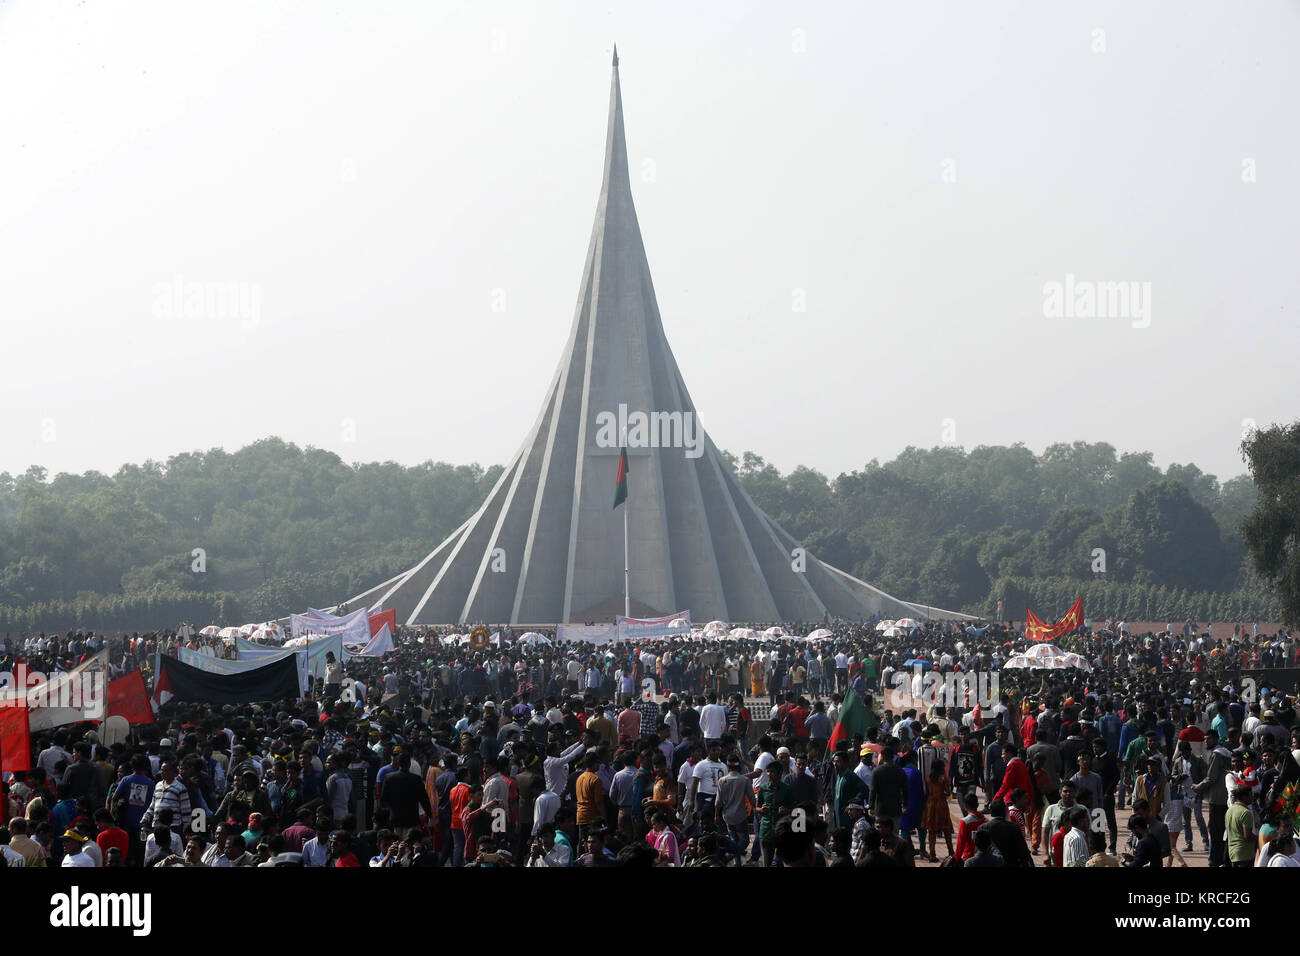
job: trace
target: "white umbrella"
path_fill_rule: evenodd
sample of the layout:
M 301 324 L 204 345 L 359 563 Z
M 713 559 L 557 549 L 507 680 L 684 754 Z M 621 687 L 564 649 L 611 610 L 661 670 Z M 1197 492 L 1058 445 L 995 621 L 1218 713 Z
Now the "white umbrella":
M 707 637 L 718 637 L 727 633 L 728 629 L 728 625 L 724 621 L 715 620 L 706 624 L 704 628 L 704 635 Z
M 910 618 L 902 618 L 893 623 L 896 627 L 908 629 L 915 629 L 920 628 L 924 625 L 914 619 Z
M 551 641 L 543 635 L 536 632 L 527 632 L 519 637 L 518 642 L 524 644 L 531 646 L 540 643 L 550 645 Z
M 1076 654 L 1064 654 L 1058 657 L 1043 657 L 1035 658 L 1025 654 L 1010 657 L 1002 667 L 1009 669 L 1043 669 L 1050 670 L 1081 669 L 1087 671 L 1093 670 L 1088 662 Z
M 201 629 L 199 633 L 204 636 L 210 637 L 219 636 L 220 630 L 216 625 L 210 625 Z
M 269 641 L 277 643 L 282 643 L 284 639 L 284 635 L 282 630 L 278 625 L 271 623 L 261 625 L 251 633 L 251 640 L 256 641 Z
M 244 624 L 238 629 L 241 636 L 249 637 L 259 626 L 259 625 L 252 623 Z
M 820 628 L 815 630 L 806 636 L 805 640 L 810 641 L 829 639 L 833 637 L 832 632 L 824 628 Z
M 878 631 L 884 631 L 894 626 L 894 622 L 889 620 L 882 620 L 876 624 L 874 629 Z
M 677 618 L 668 623 L 668 628 L 672 630 L 691 630 L 691 625 L 690 621 L 684 618 Z
M 1061 658 L 1066 656 L 1066 652 L 1054 645 L 1048 644 L 1036 644 L 1023 652 L 1024 656 L 1034 660 L 1044 660 L 1056 658 Z
M 741 627 L 732 629 L 727 636 L 734 640 L 755 640 L 759 637 L 753 629 Z
M 241 636 L 241 629 L 237 627 L 228 627 L 226 628 L 222 628 L 218 633 L 220 637 L 233 639 L 238 636 Z
M 690 633 L 690 639 L 697 641 L 702 640 L 704 636 L 703 630 L 699 629 L 693 629 Z
M 1068 665 L 1087 672 L 1092 672 L 1093 668 L 1091 664 L 1082 656 L 1076 653 L 1067 653 L 1063 659 Z
M 763 637 L 769 639 L 774 639 L 787 636 L 787 632 L 782 628 L 778 626 L 772 626 L 762 632 Z
M 887 637 L 891 637 L 906 636 L 907 632 L 901 628 L 892 625 L 891 627 L 887 628 L 882 632 L 882 636 Z

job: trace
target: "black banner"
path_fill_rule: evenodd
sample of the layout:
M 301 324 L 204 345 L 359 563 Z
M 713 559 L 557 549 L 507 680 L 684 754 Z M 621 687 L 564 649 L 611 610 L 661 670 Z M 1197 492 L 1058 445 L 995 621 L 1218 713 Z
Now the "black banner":
M 214 674 L 165 656 L 161 658 L 160 670 L 155 686 L 155 693 L 168 690 L 176 701 L 208 703 L 218 705 L 289 699 L 297 699 L 300 695 L 298 668 L 295 655 L 288 655 L 265 665 L 232 675 Z

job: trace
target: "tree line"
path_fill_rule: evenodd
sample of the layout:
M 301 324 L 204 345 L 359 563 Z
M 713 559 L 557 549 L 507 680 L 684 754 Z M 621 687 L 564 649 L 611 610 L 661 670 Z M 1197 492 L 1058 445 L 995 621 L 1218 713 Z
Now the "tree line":
M 1191 464 L 1157 468 L 1150 453 L 1119 453 L 1107 443 L 1051 445 L 1039 456 L 1023 446 L 909 448 L 884 465 L 875 460 L 835 479 L 801 465 L 785 475 L 752 452 L 727 457 L 752 498 L 815 555 L 891 593 L 918 603 L 990 615 L 1001 598 L 1006 618 L 1022 617 L 1026 601 L 1044 616 L 1060 613 L 1081 592 L 1089 617 L 1118 615 L 1136 619 L 1276 619 L 1277 596 L 1252 570 L 1240 528 L 1257 504 L 1256 484 L 1245 475 L 1222 482 Z M 96 472 L 50 475 L 36 465 L 20 476 L 0 473 L 0 630 L 64 629 L 76 625 L 129 630 L 177 623 L 241 623 L 341 601 L 410 567 L 478 508 L 502 471 L 499 466 L 346 462 L 334 453 L 269 438 L 233 452 L 216 449 L 124 466 L 111 476 Z

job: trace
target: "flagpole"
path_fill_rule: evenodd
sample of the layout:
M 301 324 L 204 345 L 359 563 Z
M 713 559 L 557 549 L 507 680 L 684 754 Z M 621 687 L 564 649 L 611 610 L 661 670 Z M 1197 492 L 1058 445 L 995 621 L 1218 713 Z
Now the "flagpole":
M 625 617 L 630 617 L 630 568 L 628 534 L 628 513 L 631 501 L 625 500 L 623 504 L 624 510 L 624 547 L 625 569 Z

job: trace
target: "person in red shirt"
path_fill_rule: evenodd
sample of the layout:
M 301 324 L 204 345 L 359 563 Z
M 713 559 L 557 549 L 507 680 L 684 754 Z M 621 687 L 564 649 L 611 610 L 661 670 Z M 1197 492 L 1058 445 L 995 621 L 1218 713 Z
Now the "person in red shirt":
M 360 862 L 351 849 L 351 836 L 346 830 L 337 830 L 331 838 L 331 854 L 334 858 L 333 867 L 360 868 Z
M 1002 785 L 989 803 L 1001 800 L 1010 805 L 1010 796 L 1015 790 L 1020 789 L 1028 793 L 1034 790 L 1030 775 L 1029 769 L 1019 755 L 1019 749 L 1013 745 L 1008 743 L 1004 748 L 1004 754 L 1007 758 L 1007 762 Z
M 130 847 L 130 838 L 125 830 L 115 825 L 111 812 L 104 808 L 94 812 L 94 820 L 98 831 L 96 842 L 106 860 L 109 848 L 118 848 L 125 857 Z
M 1029 709 L 1029 705 L 1026 705 L 1026 713 L 1020 727 L 1020 736 L 1026 747 L 1031 745 L 1036 741 L 1037 721 L 1033 711 Z
M 793 732 L 793 736 L 805 746 L 811 735 L 806 725 L 807 719 L 810 715 L 807 700 L 800 696 L 788 713 L 789 721 Z
M 986 817 L 978 811 L 979 797 L 974 791 L 968 791 L 963 798 L 962 803 L 965 814 L 959 823 L 956 846 L 953 856 L 963 862 L 977 852 L 973 840 L 973 833 L 987 821 Z
M 450 827 L 453 839 L 452 863 L 455 868 L 464 866 L 465 856 L 466 832 L 463 818 L 464 812 L 471 799 L 472 790 L 468 783 L 469 767 L 462 765 L 456 770 L 457 782 L 449 791 L 449 801 L 451 809 L 451 820 Z
M 1061 868 L 1063 864 L 1063 841 L 1072 828 L 1072 824 L 1063 818 L 1057 830 L 1052 836 L 1050 846 L 1053 867 Z

